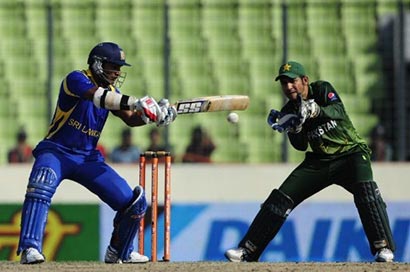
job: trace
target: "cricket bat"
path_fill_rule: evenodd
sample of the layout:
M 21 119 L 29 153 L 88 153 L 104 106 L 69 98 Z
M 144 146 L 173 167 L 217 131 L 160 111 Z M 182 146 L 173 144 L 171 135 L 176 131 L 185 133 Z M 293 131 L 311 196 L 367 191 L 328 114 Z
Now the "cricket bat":
M 248 96 L 244 95 L 220 95 L 218 96 L 208 96 L 200 97 L 189 99 L 185 99 L 176 101 L 175 105 L 178 114 L 189 114 L 207 112 L 230 111 L 235 111 L 233 110 L 241 111 L 246 109 L 249 105 L 250 101 Z

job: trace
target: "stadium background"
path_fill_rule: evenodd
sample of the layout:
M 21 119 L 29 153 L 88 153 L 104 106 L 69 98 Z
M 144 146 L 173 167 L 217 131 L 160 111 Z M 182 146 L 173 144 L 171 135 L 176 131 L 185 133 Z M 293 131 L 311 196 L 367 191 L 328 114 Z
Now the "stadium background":
M 272 132 L 265 122 L 268 109 L 280 107 L 284 98 L 273 78 L 284 59 L 296 60 L 304 64 L 312 80 L 323 79 L 331 81 L 340 94 L 359 132 L 368 139 L 372 128 L 380 121 L 387 129 L 387 140 L 392 143 L 395 160 L 404 161 L 408 156 L 409 123 L 406 117 L 408 110 L 406 78 L 410 56 L 408 42 L 410 35 L 406 13 L 410 8 L 410 1 L 378 0 L 338 0 L 332 1 L 310 0 L 283 1 L 273 0 L 173 0 L 123 0 L 119 1 L 95 0 L 2 0 L 0 4 L 0 82 L 3 87 L 0 91 L 0 125 L 0 162 L 5 163 L 6 152 L 15 142 L 16 131 L 21 127 L 27 128 L 29 142 L 34 145 L 44 136 L 54 107 L 59 86 L 65 75 L 73 69 L 85 69 L 89 50 L 99 41 L 115 41 L 122 46 L 132 67 L 123 69 L 129 73 L 121 91 L 138 96 L 149 94 L 157 98 L 168 97 L 171 101 L 198 96 L 236 93 L 250 95 L 251 109 L 240 114 L 241 121 L 238 126 L 226 124 L 225 113 L 203 115 L 183 116 L 164 132 L 167 142 L 173 147 L 174 155 L 180 155 L 188 142 L 191 128 L 199 123 L 207 128 L 214 138 L 218 147 L 214 154 L 215 162 L 260 162 L 299 161 L 303 155 L 284 144 L 282 135 Z M 110 149 L 117 144 L 122 123 L 110 118 L 100 142 Z M 136 145 L 147 146 L 149 127 L 135 129 L 134 137 Z
M 198 223 L 202 239 L 196 245 L 210 245 L 222 236 L 210 236 L 211 229 L 222 235 L 221 218 L 230 218 L 224 226 L 241 226 L 237 230 L 243 231 L 270 188 L 276 186 L 304 154 L 292 150 L 280 134 L 273 133 L 266 123 L 266 114 L 270 108 L 279 108 L 284 100 L 278 85 L 272 80 L 279 66 L 285 59 L 297 60 L 305 65 L 312 80 L 323 79 L 331 81 L 340 94 L 359 132 L 369 141 L 371 129 L 380 121 L 387 129 L 387 139 L 393 144 L 394 161 L 405 161 L 409 155 L 408 88 L 405 80 L 408 76 L 410 28 L 406 14 L 410 9 L 410 1 L 376 0 L 297 0 L 287 1 L 265 0 L 117 0 L 1 0 L 0 5 L 0 93 L 0 158 L 1 188 L 8 188 L 12 183 L 15 190 L 1 190 L 0 225 L 0 259 L 14 259 L 18 214 L 30 165 L 6 167 L 6 152 L 14 144 L 16 131 L 23 126 L 28 131 L 29 141 L 33 146 L 44 136 L 55 102 L 60 82 L 67 73 L 74 69 L 85 69 L 89 50 L 99 41 L 113 41 L 121 44 L 132 67 L 124 69 L 128 74 L 121 91 L 138 96 L 149 94 L 157 98 L 168 97 L 171 101 L 198 96 L 222 94 L 248 94 L 251 98 L 250 110 L 240 113 L 241 122 L 236 126 L 226 124 L 225 113 L 182 116 L 163 133 L 178 157 L 188 142 L 191 128 L 197 124 L 205 126 L 212 135 L 218 146 L 212 159 L 219 163 L 209 168 L 195 168 L 179 165 L 174 166 L 175 192 L 174 224 L 173 235 L 177 240 L 173 246 L 181 261 L 186 252 L 192 253 L 189 260 L 212 260 L 237 238 L 228 230 L 222 244 L 210 251 L 203 249 L 198 253 L 191 248 L 184 249 L 183 243 L 198 233 Z M 314 213 L 310 209 L 310 201 L 290 222 L 288 232 L 294 226 L 301 256 L 284 254 L 292 247 L 276 248 L 282 255 L 275 254 L 275 245 L 267 260 L 292 261 L 339 261 L 346 257 L 335 252 L 349 253 L 348 260 L 371 260 L 361 240 L 344 243 L 341 239 L 340 247 L 333 248 L 345 224 L 358 224 L 357 217 L 344 192 L 320 197 Z M 56 218 L 68 223 L 68 236 L 58 248 L 56 260 L 96 260 L 105 246 L 102 240 L 109 232 L 103 219 L 112 216 L 93 196 L 86 192 L 87 197 L 76 199 L 81 190 L 77 185 L 68 191 L 64 185 L 56 200 Z M 410 215 L 402 212 L 409 210 L 408 186 L 403 177 L 408 176 L 407 164 L 395 163 L 386 166 L 375 165 L 382 190 L 389 189 L 387 201 L 392 208 L 394 229 L 401 240 L 399 261 L 410 261 L 409 243 Z M 110 118 L 100 141 L 110 149 L 119 142 L 120 121 Z M 328 255 L 311 251 L 316 231 L 326 230 L 333 226 L 327 245 L 321 245 Z M 147 145 L 149 127 L 134 129 L 134 142 L 142 147 Z M 126 166 L 125 175 L 133 185 L 136 181 L 135 166 Z M 84 224 L 81 235 L 75 236 L 77 229 L 71 222 Z M 234 182 L 235 188 L 220 185 L 221 179 L 226 183 Z M 307 237 L 298 232 L 308 223 Z M 234 192 L 228 196 L 214 191 Z M 187 199 L 185 195 L 197 195 L 201 197 Z M 253 194 L 248 187 L 259 187 Z M 77 252 L 78 244 L 87 245 Z M 91 232 L 99 225 L 100 233 Z M 333 207 L 331 215 L 324 212 Z M 218 183 L 206 186 L 210 180 Z M 93 216 L 82 215 L 85 210 Z M 237 215 L 231 211 L 244 211 Z M 241 170 L 248 171 L 242 177 Z

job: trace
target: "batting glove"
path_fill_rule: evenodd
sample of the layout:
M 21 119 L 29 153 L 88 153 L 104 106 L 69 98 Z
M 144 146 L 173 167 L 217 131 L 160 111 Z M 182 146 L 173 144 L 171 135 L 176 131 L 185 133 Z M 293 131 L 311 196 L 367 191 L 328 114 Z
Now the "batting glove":
M 152 123 L 157 123 L 160 118 L 162 111 L 155 99 L 149 96 L 146 96 L 139 99 L 135 102 L 135 110 L 141 114 L 141 117 L 143 121 L 147 124 Z
M 177 116 L 177 111 L 175 107 L 170 105 L 169 100 L 164 98 L 160 100 L 158 104 L 161 110 L 161 112 L 160 117 L 159 117 L 157 122 L 157 126 L 167 126 L 175 120 Z

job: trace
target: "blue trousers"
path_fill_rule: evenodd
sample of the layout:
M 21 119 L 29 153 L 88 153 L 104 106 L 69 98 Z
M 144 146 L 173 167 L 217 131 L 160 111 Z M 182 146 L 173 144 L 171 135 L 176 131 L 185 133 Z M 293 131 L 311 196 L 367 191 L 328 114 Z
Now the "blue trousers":
M 100 152 L 96 150 L 87 153 L 75 152 L 53 145 L 40 143 L 33 152 L 35 159 L 33 167 L 31 171 L 24 202 L 22 214 L 20 240 L 17 254 L 29 247 L 33 247 L 42 252 L 42 244 L 49 206 L 52 198 L 57 188 L 61 183 L 65 179 L 71 180 L 80 184 L 96 195 L 104 202 L 116 211 L 120 211 L 128 207 L 133 202 L 133 190 L 127 182 L 112 168 L 105 162 Z
M 65 178 L 78 183 L 85 187 L 100 198 L 104 202 L 110 206 L 113 210 L 117 211 L 127 207 L 133 197 L 133 190 L 124 178 L 123 178 L 111 167 L 106 163 L 99 151 L 93 151 L 89 154 L 73 154 L 61 149 L 53 151 L 46 149 L 44 150 L 36 148 L 34 154 L 35 160 L 30 177 L 30 181 L 39 168 L 50 168 L 56 173 L 56 180 L 50 185 L 56 189 Z

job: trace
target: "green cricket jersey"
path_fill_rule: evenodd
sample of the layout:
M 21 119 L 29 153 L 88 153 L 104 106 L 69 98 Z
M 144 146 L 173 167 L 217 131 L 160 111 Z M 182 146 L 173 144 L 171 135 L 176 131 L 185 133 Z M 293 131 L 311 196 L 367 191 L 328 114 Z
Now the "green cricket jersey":
M 363 138 L 359 136 L 350 119 L 339 96 L 331 84 L 325 81 L 316 81 L 309 84 L 309 90 L 308 99 L 313 99 L 320 107 L 321 111 L 318 117 L 306 120 L 300 133 L 296 134 L 288 133 L 289 139 L 293 147 L 297 150 L 306 151 L 309 145 L 313 152 L 313 155 L 325 160 L 332 159 L 348 154 L 353 153 L 358 151 L 362 151 L 370 155 L 370 149 Z M 298 107 L 295 101 L 288 101 L 281 110 L 281 112 L 298 114 Z

